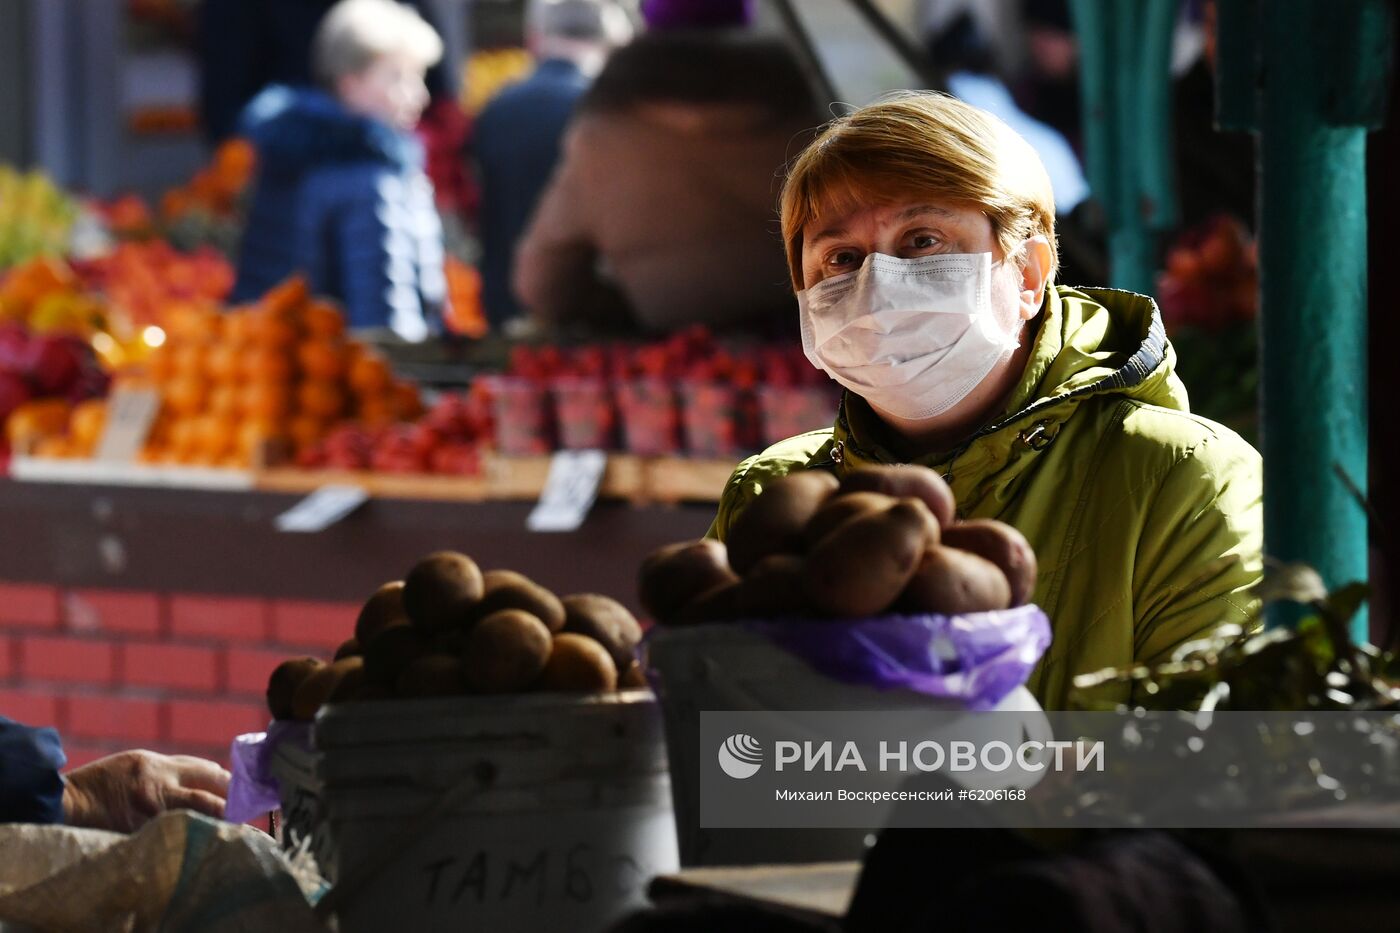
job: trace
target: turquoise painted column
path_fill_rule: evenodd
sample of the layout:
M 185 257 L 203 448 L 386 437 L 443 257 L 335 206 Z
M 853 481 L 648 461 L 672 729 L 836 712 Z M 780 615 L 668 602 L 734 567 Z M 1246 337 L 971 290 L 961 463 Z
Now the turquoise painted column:
M 1222 125 L 1257 133 L 1261 299 L 1261 430 L 1265 468 L 1265 552 L 1275 560 L 1306 562 L 1318 570 L 1330 588 L 1367 578 L 1367 516 L 1342 474 L 1364 494 L 1367 480 L 1366 280 L 1367 274 L 1365 134 L 1381 117 L 1389 49 L 1388 0 L 1349 0 L 1321 3 L 1311 0 L 1220 0 L 1219 118 Z M 1293 607 L 1275 607 L 1269 622 L 1288 625 L 1298 617 Z M 1367 622 L 1363 613 L 1353 623 L 1353 637 L 1364 640 Z
M 1170 52 L 1177 5 L 1175 0 L 1071 0 L 1070 6 L 1080 47 L 1080 81 L 1083 110 L 1086 169 L 1092 191 L 1107 215 L 1112 285 L 1148 295 L 1154 291 L 1159 232 L 1176 224 L 1176 212 L 1170 131 Z

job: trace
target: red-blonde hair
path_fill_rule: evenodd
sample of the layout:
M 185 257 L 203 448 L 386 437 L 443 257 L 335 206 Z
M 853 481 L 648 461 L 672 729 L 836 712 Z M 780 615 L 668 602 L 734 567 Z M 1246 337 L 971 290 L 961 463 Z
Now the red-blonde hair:
M 1058 268 L 1053 191 L 1041 161 L 1029 144 L 997 117 L 942 93 L 900 92 L 830 121 L 792 164 L 781 195 L 780 218 L 794 289 L 804 288 L 802 265 L 803 232 L 809 223 L 859 207 L 934 200 L 974 206 L 988 217 L 1005 258 L 1018 261 L 1022 242 L 1038 234 L 1049 241 L 1051 256 L 1050 279 Z

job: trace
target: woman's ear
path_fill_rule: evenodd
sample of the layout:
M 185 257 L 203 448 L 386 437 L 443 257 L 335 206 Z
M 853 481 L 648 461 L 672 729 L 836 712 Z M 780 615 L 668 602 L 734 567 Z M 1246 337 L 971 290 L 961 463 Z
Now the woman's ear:
M 1022 280 L 1019 296 L 1019 309 L 1022 320 L 1030 321 L 1038 312 L 1043 302 L 1045 289 L 1049 284 L 1051 264 L 1051 253 L 1048 241 L 1044 235 L 1036 235 L 1026 240 L 1023 246 Z

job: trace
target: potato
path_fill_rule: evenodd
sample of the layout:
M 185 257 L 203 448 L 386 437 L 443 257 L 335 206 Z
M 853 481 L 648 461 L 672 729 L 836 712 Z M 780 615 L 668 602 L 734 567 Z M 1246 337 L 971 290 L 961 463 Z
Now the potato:
M 955 524 L 945 529 L 942 542 L 946 546 L 973 553 L 997 565 L 1007 579 L 1011 589 L 1010 606 L 1020 606 L 1026 603 L 1034 589 L 1037 577 L 1037 562 L 1035 554 L 1025 537 L 1012 526 L 991 519 L 977 519 Z
M 328 698 L 327 703 L 339 703 L 357 700 L 361 694 L 366 684 L 366 680 L 362 658 L 358 656 L 350 656 L 358 663 L 347 667 Z
M 275 668 L 270 676 L 266 690 L 266 701 L 271 715 L 276 719 L 285 720 L 294 718 L 292 701 L 297 688 L 307 677 L 326 664 L 313 656 L 285 660 Z
M 738 586 L 737 597 L 738 614 L 744 617 L 765 618 L 807 614 L 810 610 L 804 583 L 805 560 L 798 555 L 774 554 L 760 560 Z
M 352 637 L 343 642 L 336 650 L 333 656 L 333 660 L 340 660 L 345 657 L 356 656 L 361 656 L 363 653 L 357 638 Z
M 429 635 L 460 623 L 470 616 L 471 610 L 483 595 L 484 585 L 482 574 L 474 561 L 465 555 L 450 551 L 441 551 L 429 555 L 418 562 L 404 578 L 403 605 L 411 621 Z
M 738 596 L 743 581 L 736 580 L 731 582 L 723 583 L 702 594 L 689 604 L 666 621 L 668 626 L 682 626 L 696 624 L 733 621 L 739 619 Z
M 551 647 L 551 634 L 543 622 L 533 615 L 518 609 L 506 609 L 484 618 L 469 632 L 462 656 L 465 683 L 470 690 L 480 693 L 507 693 L 525 690 L 540 676 L 550 655 Z
M 403 597 L 404 583 L 399 580 L 383 584 L 364 604 L 355 623 L 354 636 L 361 646 L 368 645 L 378 633 L 391 626 L 409 624 L 409 618 L 404 606 Z
M 605 647 L 593 639 L 577 633 L 565 632 L 554 637 L 548 661 L 535 687 L 542 691 L 575 692 L 608 692 L 616 689 L 618 676 L 616 665 Z
M 410 662 L 428 651 L 428 641 L 413 626 L 397 625 L 381 631 L 365 646 L 364 661 L 367 681 L 390 687 L 394 685 L 400 672 Z
M 298 686 L 293 694 L 292 705 L 293 718 L 302 721 L 310 721 L 314 719 L 317 712 L 329 699 L 344 676 L 350 671 L 363 666 L 363 658 L 347 658 L 321 667 L 305 678 Z
M 730 568 L 727 547 L 722 543 L 711 538 L 667 546 L 651 554 L 642 564 L 639 574 L 639 598 L 644 609 L 654 620 L 665 622 L 701 594 L 722 584 L 738 581 L 738 577 Z
M 618 689 L 636 689 L 649 687 L 640 662 L 634 661 L 618 678 Z
M 518 609 L 529 613 L 542 621 L 551 632 L 557 632 L 563 628 L 565 620 L 565 611 L 561 601 L 555 594 L 522 574 L 507 570 L 491 570 L 483 575 L 483 596 L 473 609 L 473 622 L 499 611 L 507 609 Z
M 597 594 L 576 594 L 562 600 L 566 611 L 564 631 L 590 637 L 603 645 L 613 659 L 619 673 L 626 670 L 635 660 L 634 652 L 643 635 L 640 624 L 627 608 L 611 598 Z
M 831 497 L 821 506 L 808 524 L 803 534 L 804 548 L 809 550 L 828 534 L 847 521 L 858 516 L 888 509 L 896 503 L 896 498 L 881 493 L 860 491 L 862 492 L 839 493 Z
M 943 546 L 933 546 L 926 551 L 915 574 L 899 600 L 898 606 L 902 611 L 939 613 L 947 615 L 1004 609 L 1010 605 L 1011 589 L 1006 577 L 995 564 L 973 553 Z
M 804 470 L 786 476 L 772 483 L 736 517 L 727 536 L 730 565 L 740 575 L 746 574 L 760 559 L 774 553 L 800 553 L 803 549 L 803 531 L 824 502 L 837 490 L 839 483 L 833 475 L 823 470 Z
M 936 521 L 922 499 L 904 498 L 885 511 L 867 514 L 851 520 L 823 539 L 806 558 L 804 585 L 808 601 L 816 611 L 839 617 L 864 617 L 877 615 L 890 607 L 901 594 L 914 574 L 924 553 L 931 545 L 935 535 Z
M 891 465 L 859 469 L 845 476 L 840 485 L 842 493 L 861 491 L 878 492 L 898 498 L 913 497 L 922 500 L 928 507 L 941 526 L 948 526 L 955 521 L 956 505 L 952 491 L 945 480 L 934 470 L 918 465 Z
M 441 653 L 429 653 L 414 659 L 401 671 L 396 681 L 395 692 L 402 697 L 434 697 L 458 695 L 466 692 L 464 666 L 461 658 Z

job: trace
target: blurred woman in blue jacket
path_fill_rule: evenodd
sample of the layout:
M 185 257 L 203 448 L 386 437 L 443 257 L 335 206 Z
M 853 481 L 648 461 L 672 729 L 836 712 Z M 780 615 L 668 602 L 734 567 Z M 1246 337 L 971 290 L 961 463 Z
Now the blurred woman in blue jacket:
M 402 339 L 416 342 L 438 327 L 446 297 L 443 236 L 421 147 L 411 132 L 428 101 L 423 73 L 442 53 L 441 39 L 416 13 L 392 0 L 342 0 L 322 21 L 313 45 L 313 61 L 320 88 L 269 87 L 246 109 L 240 130 L 259 150 L 259 176 L 240 253 L 234 301 L 251 301 L 294 272 L 306 275 L 313 291 L 341 300 L 351 329 L 390 329 Z

